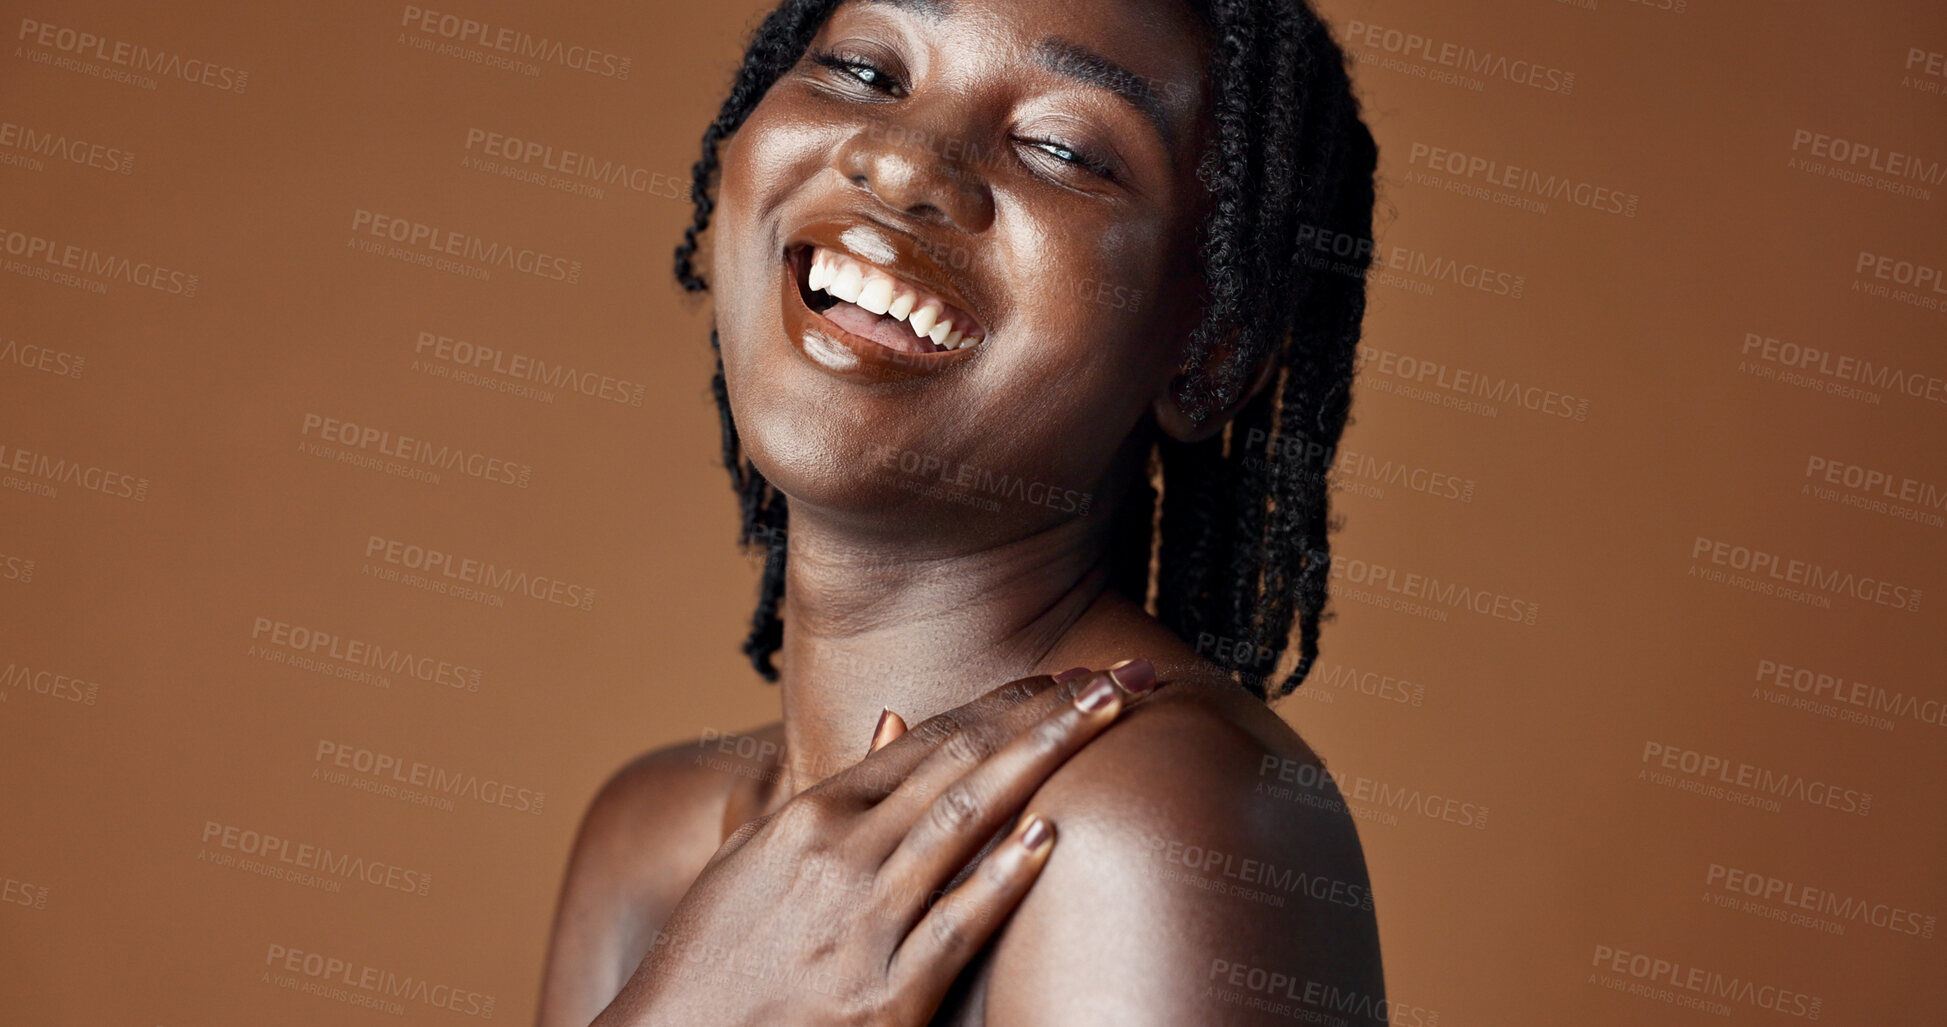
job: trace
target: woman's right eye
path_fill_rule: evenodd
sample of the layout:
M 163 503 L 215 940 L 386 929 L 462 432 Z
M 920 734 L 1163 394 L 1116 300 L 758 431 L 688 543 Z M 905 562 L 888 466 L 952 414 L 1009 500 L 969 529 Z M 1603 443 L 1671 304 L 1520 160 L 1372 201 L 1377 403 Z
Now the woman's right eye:
M 901 86 L 895 78 L 866 59 L 853 55 L 831 52 L 822 52 L 811 55 L 814 63 L 839 75 L 853 79 L 870 89 L 896 96 L 901 95 Z

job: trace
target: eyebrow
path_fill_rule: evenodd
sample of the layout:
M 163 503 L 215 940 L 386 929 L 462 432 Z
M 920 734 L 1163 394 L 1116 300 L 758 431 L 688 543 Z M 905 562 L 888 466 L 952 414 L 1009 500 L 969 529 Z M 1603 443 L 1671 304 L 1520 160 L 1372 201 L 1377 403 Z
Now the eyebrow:
M 1034 59 L 1046 69 L 1084 85 L 1112 92 L 1145 116 L 1168 147 L 1173 147 L 1176 136 L 1152 81 L 1081 45 L 1058 37 L 1051 37 L 1040 42 L 1033 50 Z M 860 0 L 902 10 L 924 20 L 935 22 L 941 21 L 959 0 Z
M 861 0 L 861 2 L 882 4 L 909 12 L 925 20 L 937 22 L 945 17 L 947 8 L 952 0 Z
M 1034 50 L 1035 60 L 1049 70 L 1085 85 L 1112 92 L 1143 114 L 1152 124 L 1167 146 L 1173 145 L 1175 134 L 1152 81 L 1079 44 L 1058 38 L 1050 38 L 1038 43 Z M 932 3 L 936 0 L 916 0 L 922 3 Z

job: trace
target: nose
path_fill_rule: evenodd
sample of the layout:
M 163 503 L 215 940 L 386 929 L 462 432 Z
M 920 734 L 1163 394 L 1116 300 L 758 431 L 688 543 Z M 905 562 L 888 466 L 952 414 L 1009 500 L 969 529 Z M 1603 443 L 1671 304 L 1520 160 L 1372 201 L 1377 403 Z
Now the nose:
M 919 117 L 874 120 L 864 123 L 834 152 L 834 168 L 889 209 L 909 219 L 953 227 L 972 234 L 990 226 L 994 216 L 992 192 L 978 167 L 984 156 L 967 136 L 955 136 L 926 125 Z

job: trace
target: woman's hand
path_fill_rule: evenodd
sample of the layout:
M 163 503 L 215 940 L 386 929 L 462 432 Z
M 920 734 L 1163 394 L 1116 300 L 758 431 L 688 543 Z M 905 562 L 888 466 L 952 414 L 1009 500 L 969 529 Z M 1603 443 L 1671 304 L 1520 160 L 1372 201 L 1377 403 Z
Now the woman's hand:
M 735 832 L 716 853 L 665 923 L 638 969 L 593 1027 L 656 1024 L 714 1025 L 799 1024 L 921 1025 L 930 1020 L 953 981 L 1026 894 L 1054 845 L 1053 825 L 1030 812 L 998 842 L 995 838 L 1057 768 L 1155 685 L 1154 670 L 1141 659 L 1095 675 L 1083 671 L 1018 680 L 898 735 L 896 718 L 884 718 L 867 757 Z

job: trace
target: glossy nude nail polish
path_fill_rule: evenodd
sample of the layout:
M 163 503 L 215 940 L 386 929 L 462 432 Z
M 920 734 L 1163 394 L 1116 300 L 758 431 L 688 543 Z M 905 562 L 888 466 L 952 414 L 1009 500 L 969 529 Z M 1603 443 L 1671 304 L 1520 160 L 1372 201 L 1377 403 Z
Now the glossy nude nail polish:
M 878 719 L 868 747 L 868 755 L 876 751 L 884 745 L 889 722 L 892 716 L 892 711 L 887 707 L 882 707 L 882 711 Z
M 1038 849 L 1052 841 L 1052 827 L 1046 819 L 1037 814 L 1031 814 L 1020 838 L 1021 845 L 1030 851 Z
M 1106 675 L 1102 675 L 1086 688 L 1075 701 L 1076 707 L 1084 713 L 1093 713 L 1106 706 L 1117 697 L 1117 688 L 1112 678 Z
M 1110 668 L 1109 673 L 1124 690 L 1133 696 L 1139 696 L 1147 693 L 1155 687 L 1157 679 L 1153 665 L 1146 659 L 1138 657 L 1121 661 Z

